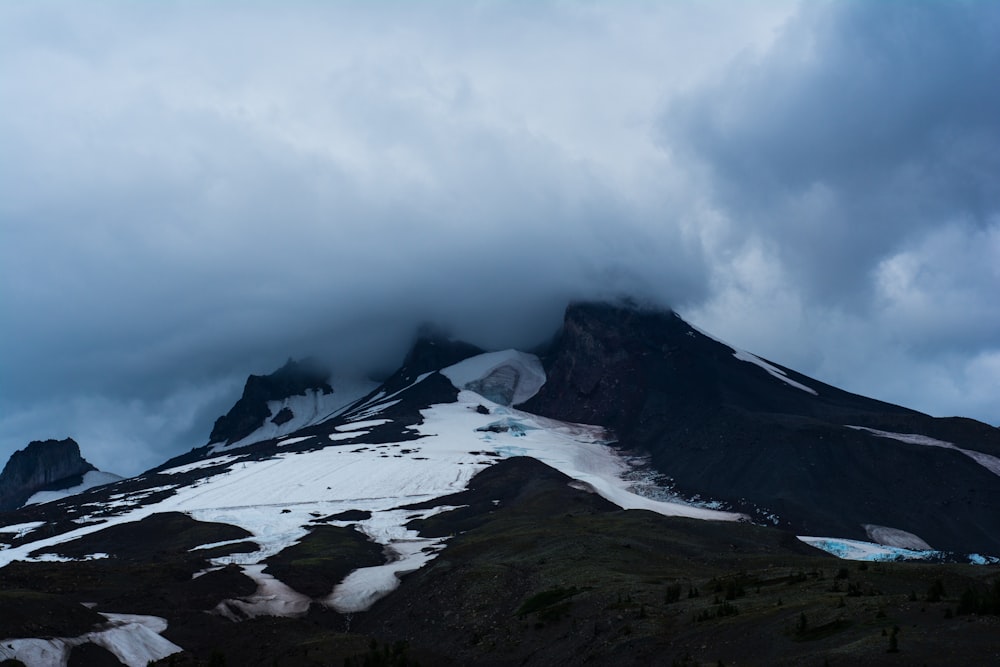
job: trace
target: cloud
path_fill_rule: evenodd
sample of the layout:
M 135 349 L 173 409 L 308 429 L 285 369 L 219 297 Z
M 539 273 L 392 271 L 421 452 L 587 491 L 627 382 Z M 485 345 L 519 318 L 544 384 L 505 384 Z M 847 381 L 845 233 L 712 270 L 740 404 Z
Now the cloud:
M 1000 10 L 988 3 L 837 3 L 806 3 L 763 54 L 735 62 L 725 74 L 672 101 L 660 121 L 660 142 L 673 155 L 690 162 L 714 214 L 707 243 L 713 296 L 690 312 L 703 326 L 835 384 L 938 414 L 968 414 L 997 423 L 996 392 L 979 393 L 1000 339 L 1000 321 L 992 304 L 1000 290 L 1000 252 L 996 240 L 1000 222 L 1000 91 L 993 81 L 1000 68 Z
M 5 323 L 0 370 L 0 444 L 5 454 L 35 438 L 73 436 L 111 463 L 119 456 L 124 474 L 204 442 L 213 420 L 235 399 L 246 374 L 271 372 L 290 355 L 318 354 L 341 370 L 388 369 L 401 358 L 418 324 L 430 319 L 483 346 L 530 345 L 554 331 L 566 300 L 628 294 L 677 308 L 731 341 L 850 388 L 933 411 L 991 404 L 987 378 L 999 332 L 986 297 L 996 286 L 998 131 L 996 9 L 985 4 L 649 3 L 512 5 L 503 3 L 301 3 L 229 5 L 41 2 L 0 6 L 0 98 L 13 101 L 0 116 L 0 295 Z M 905 384 L 879 380 L 875 367 L 888 376 L 948 379 L 947 402 Z M 936 300 L 946 300 L 947 325 L 934 319 Z
M 842 3 L 808 3 L 764 56 L 739 62 L 724 76 L 672 106 L 662 121 L 663 139 L 670 149 L 700 162 L 716 201 L 732 216 L 734 240 L 757 236 L 777 242 L 781 261 L 791 267 L 811 297 L 829 300 L 866 298 L 872 270 L 899 245 L 940 225 L 959 223 L 981 229 L 989 226 L 1000 208 L 1000 91 L 993 81 L 1000 65 L 1000 10 L 986 3 Z
M 4 311 L 12 325 L 5 332 L 0 428 L 5 450 L 23 446 L 28 438 L 93 434 L 83 448 L 182 450 L 201 444 L 212 422 L 195 404 L 239 387 L 238 377 L 272 370 L 289 355 L 320 354 L 338 367 L 396 364 L 420 322 L 431 319 L 482 345 L 532 344 L 553 333 L 567 299 L 635 294 L 662 303 L 696 302 L 706 296 L 708 271 L 698 236 L 676 209 L 685 189 L 650 136 L 662 97 L 723 66 L 739 48 L 760 48 L 789 7 L 767 9 L 577 5 L 510 6 L 497 3 L 270 4 L 144 5 L 113 2 L 94 7 L 46 2 L 0 8 L 0 96 L 14 101 L 0 120 L 0 214 L 5 242 L 0 250 Z M 693 65 L 672 57 L 679 47 L 698 57 Z
M 1000 330 L 1000 314 L 995 307 L 995 289 L 1000 287 L 1000 219 L 998 215 L 991 225 L 981 228 L 968 225 L 951 224 L 932 229 L 881 261 L 875 271 L 875 304 L 883 319 L 886 329 L 899 339 L 905 339 L 920 353 L 944 349 L 953 352 L 974 352 L 997 343 L 997 334 Z

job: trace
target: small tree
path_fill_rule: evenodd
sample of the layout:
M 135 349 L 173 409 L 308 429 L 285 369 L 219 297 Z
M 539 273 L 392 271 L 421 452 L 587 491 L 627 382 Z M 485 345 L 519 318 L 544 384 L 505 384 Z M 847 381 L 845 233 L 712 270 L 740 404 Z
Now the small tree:
M 898 642 L 898 635 L 900 630 L 898 626 L 893 626 L 892 630 L 889 634 L 889 646 L 887 650 L 888 653 L 899 653 Z
M 939 602 L 945 595 L 945 589 L 942 581 L 939 579 L 934 581 L 932 585 L 929 588 L 927 594 L 927 602 Z
M 802 635 L 806 631 L 808 627 L 808 622 L 806 616 L 803 611 L 800 615 L 796 625 L 796 634 Z

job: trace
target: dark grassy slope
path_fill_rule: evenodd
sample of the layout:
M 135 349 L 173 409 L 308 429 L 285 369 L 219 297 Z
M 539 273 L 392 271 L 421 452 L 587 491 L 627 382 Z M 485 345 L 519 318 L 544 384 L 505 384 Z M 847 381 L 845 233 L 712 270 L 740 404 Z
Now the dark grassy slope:
M 674 479 L 679 490 L 725 500 L 744 510 L 759 506 L 776 512 L 795 532 L 865 539 L 862 523 L 886 525 L 916 533 L 936 548 L 956 551 L 1000 553 L 1000 478 L 957 451 L 906 444 L 844 427 L 858 425 L 904 433 L 920 433 L 995 455 L 1000 454 L 1000 430 L 967 419 L 936 419 L 911 410 L 845 392 L 783 368 L 789 378 L 816 390 L 816 396 L 780 381 L 758 366 L 735 358 L 730 348 L 696 331 L 674 314 L 599 304 L 580 304 L 568 308 L 564 327 L 545 358 L 548 381 L 524 409 L 555 418 L 607 426 L 616 432 L 621 447 L 651 454 L 653 465 Z
M 266 560 L 267 565 L 264 572 L 272 575 L 297 591 L 314 598 L 329 596 L 335 586 L 354 569 L 379 565 L 385 562 L 382 546 L 371 541 L 363 534 L 353 528 L 321 525 L 310 529 L 309 533 L 293 545 Z
M 479 474 L 467 491 L 448 500 L 467 502 L 470 506 L 415 524 L 437 533 L 473 526 L 453 539 L 434 562 L 405 578 L 400 589 L 354 621 L 352 628 L 381 637 L 385 641 L 405 639 L 414 647 L 435 647 L 461 664 L 533 665 L 574 664 L 654 665 L 738 663 L 742 665 L 849 664 L 911 664 L 951 664 L 964 656 L 974 664 L 996 649 L 993 635 L 1000 627 L 995 619 L 956 620 L 944 618 L 966 587 L 997 574 L 995 570 L 958 565 L 860 564 L 837 561 L 805 546 L 784 532 L 750 525 L 698 521 L 616 509 L 599 498 L 570 487 L 567 478 L 530 459 L 510 459 Z M 903 627 L 896 640 L 906 658 L 886 653 L 890 641 L 881 630 Z M 926 602 L 927 592 L 939 578 L 948 594 L 936 602 Z
M 170 514 L 96 533 L 59 551 L 77 554 L 100 548 L 113 557 L 95 561 L 60 563 L 12 563 L 0 571 L 0 633 L 4 636 L 76 636 L 99 620 L 79 602 L 95 602 L 97 610 L 160 615 L 171 623 L 165 636 L 187 650 L 162 665 L 205 665 L 214 659 L 242 665 L 342 665 L 347 658 L 361 664 L 402 640 L 410 645 L 398 655 L 425 665 L 694 664 L 788 665 L 799 664 L 988 664 L 995 657 L 997 617 L 953 616 L 967 587 L 982 590 L 998 576 L 997 568 L 954 565 L 862 564 L 841 562 L 803 545 L 786 532 L 749 525 L 668 518 L 646 512 L 622 511 L 598 496 L 570 487 L 570 479 L 532 459 L 505 459 L 474 478 L 468 490 L 438 501 L 465 507 L 412 524 L 429 534 L 455 534 L 435 561 L 404 578 L 401 587 L 368 612 L 346 617 L 316 606 L 302 619 L 257 618 L 237 623 L 206 613 L 226 598 L 249 595 L 256 587 L 234 567 L 191 578 L 206 565 L 204 551 L 188 551 L 191 544 L 239 538 L 240 529 Z M 289 580 L 323 581 L 323 587 L 345 571 L 340 555 L 358 547 L 355 537 L 322 525 L 304 545 L 289 548 L 275 560 Z M 899 654 L 886 654 L 893 626 L 899 626 Z M 926 599 L 939 580 L 944 586 L 940 598 Z
M 189 551 L 193 546 L 248 536 L 247 532 L 232 525 L 201 522 L 179 513 L 156 514 L 142 521 L 115 526 L 42 551 L 75 557 L 101 552 L 109 554 L 108 558 L 71 562 L 12 562 L 0 571 L 0 591 L 30 591 L 57 596 L 64 602 L 94 602 L 98 611 L 151 614 L 177 621 L 211 608 L 224 598 L 250 594 L 256 590 L 255 584 L 234 568 L 225 568 L 193 578 L 195 573 L 208 567 L 208 557 L 256 550 L 257 546 L 249 542 L 241 542 L 210 550 Z M 74 636 L 53 631 L 49 635 Z
M 190 549 L 204 544 L 253 537 L 248 531 L 232 525 L 197 521 L 185 514 L 177 512 L 164 512 L 149 516 L 141 521 L 115 525 L 68 542 L 41 549 L 31 555 L 51 553 L 70 558 L 83 558 L 89 554 L 102 553 L 108 554 L 110 558 L 139 562 L 152 562 L 166 555 L 186 557 Z

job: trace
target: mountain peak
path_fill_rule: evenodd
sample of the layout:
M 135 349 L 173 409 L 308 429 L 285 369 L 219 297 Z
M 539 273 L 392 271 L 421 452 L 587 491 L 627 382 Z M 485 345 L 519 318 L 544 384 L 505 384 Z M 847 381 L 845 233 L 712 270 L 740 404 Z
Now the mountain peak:
M 14 452 L 0 474 L 0 511 L 9 511 L 21 506 L 36 492 L 50 489 L 72 487 L 81 481 L 84 474 L 97 469 L 82 457 L 78 443 L 71 438 L 60 440 L 32 441 L 26 448 Z
M 325 394 L 334 393 L 329 383 L 330 372 L 314 359 L 308 358 L 298 361 L 289 358 L 285 365 L 268 375 L 249 375 L 241 397 L 227 414 L 217 419 L 210 435 L 210 442 L 234 443 L 255 431 L 269 418 L 282 419 L 280 415 L 273 415 L 267 402 L 280 400 L 297 395 L 304 395 L 311 389 Z
M 406 372 L 414 375 L 437 370 L 451 365 L 470 357 L 483 353 L 482 349 L 474 345 L 452 338 L 441 329 L 430 325 L 423 325 L 418 332 L 417 338 L 404 359 L 402 367 Z

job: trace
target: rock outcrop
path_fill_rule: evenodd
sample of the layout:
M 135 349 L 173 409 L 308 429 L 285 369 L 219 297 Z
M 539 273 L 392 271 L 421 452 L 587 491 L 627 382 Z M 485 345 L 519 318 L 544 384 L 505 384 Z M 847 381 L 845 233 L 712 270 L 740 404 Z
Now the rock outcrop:
M 242 396 L 227 414 L 216 420 L 210 436 L 210 442 L 222 442 L 230 444 L 250 435 L 268 419 L 272 417 L 272 412 L 268 405 L 268 401 L 278 401 L 294 395 L 305 395 L 308 390 L 320 391 L 325 394 L 332 393 L 333 389 L 328 382 L 330 373 L 312 360 L 296 361 L 289 359 L 285 365 L 273 373 L 264 376 L 250 375 L 246 383 Z M 287 417 L 278 414 L 276 424 Z
M 11 456 L 0 475 L 0 511 L 10 511 L 22 506 L 35 492 L 73 487 L 81 483 L 84 474 L 97 469 L 82 457 L 79 446 L 71 437 L 61 440 L 32 441 L 26 448 L 17 451 Z

